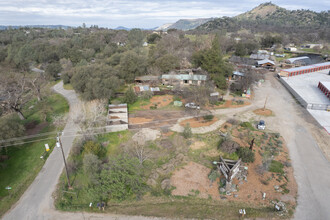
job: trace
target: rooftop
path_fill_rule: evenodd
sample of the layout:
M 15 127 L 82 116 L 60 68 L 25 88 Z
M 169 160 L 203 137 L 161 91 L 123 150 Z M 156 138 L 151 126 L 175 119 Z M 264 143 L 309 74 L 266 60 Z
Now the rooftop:
M 234 71 L 233 74 L 234 75 L 241 76 L 245 76 L 245 74 L 238 71 Z
M 290 58 L 286 60 L 289 61 L 291 63 L 295 62 L 296 61 L 306 59 L 310 59 L 310 58 L 306 56 L 301 56 L 303 57 L 300 57 Z
M 320 81 L 320 83 L 325 87 L 327 88 L 327 90 L 329 90 L 330 91 L 330 81 Z M 330 78 L 330 77 L 329 77 Z M 329 80 L 330 80 L 330 79 Z
M 164 74 L 163 76 L 162 74 L 162 79 L 168 79 L 185 80 L 191 80 L 196 81 L 200 80 L 202 81 L 206 81 L 207 77 L 206 75 L 196 75 L 182 74 L 174 75 L 168 74 Z
M 270 63 L 274 65 L 276 64 L 272 61 L 268 59 L 263 59 L 265 60 L 258 61 L 258 65 L 261 65 L 266 63 Z
M 302 70 L 314 68 L 319 67 L 330 65 L 330 62 L 324 62 L 326 63 L 321 63 L 307 66 L 295 67 L 297 68 L 284 69 L 281 71 L 289 72 L 293 72 Z

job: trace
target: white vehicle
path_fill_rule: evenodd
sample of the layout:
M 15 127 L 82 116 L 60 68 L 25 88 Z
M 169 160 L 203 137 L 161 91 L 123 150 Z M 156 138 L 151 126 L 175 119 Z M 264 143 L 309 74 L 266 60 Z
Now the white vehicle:
M 197 105 L 194 103 L 189 103 L 185 104 L 185 106 L 186 108 L 197 109 L 199 110 L 200 109 L 199 105 Z
M 264 130 L 265 128 L 265 122 L 262 120 L 260 120 L 257 126 L 258 129 L 260 130 Z

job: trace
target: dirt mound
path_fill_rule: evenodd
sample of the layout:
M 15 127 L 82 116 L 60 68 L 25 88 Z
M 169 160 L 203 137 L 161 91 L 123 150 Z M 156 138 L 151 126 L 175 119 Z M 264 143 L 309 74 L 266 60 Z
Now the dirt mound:
M 261 109 L 257 109 L 253 111 L 256 115 L 270 116 L 274 114 L 273 113 L 271 110 L 267 109 L 259 108 Z
M 153 141 L 160 137 L 161 135 L 160 131 L 147 128 L 144 128 L 140 130 L 140 131 L 133 135 L 132 139 L 138 143 L 138 144 L 143 145 L 148 141 Z
M 195 195 L 201 198 L 207 198 L 210 196 L 215 199 L 219 199 L 219 194 L 217 181 L 212 183 L 208 178 L 208 174 L 210 173 L 210 169 L 202 165 L 198 164 L 194 162 L 189 162 L 188 164 L 179 170 L 175 171 L 171 178 L 171 185 L 177 188 L 172 191 L 172 195 L 186 196 L 191 195 Z

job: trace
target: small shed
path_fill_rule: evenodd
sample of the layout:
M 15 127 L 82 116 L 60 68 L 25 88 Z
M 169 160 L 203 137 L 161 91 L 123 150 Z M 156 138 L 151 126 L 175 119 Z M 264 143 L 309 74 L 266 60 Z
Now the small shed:
M 235 80 L 243 78 L 245 75 L 244 73 L 238 71 L 234 71 L 232 75 L 232 79 Z

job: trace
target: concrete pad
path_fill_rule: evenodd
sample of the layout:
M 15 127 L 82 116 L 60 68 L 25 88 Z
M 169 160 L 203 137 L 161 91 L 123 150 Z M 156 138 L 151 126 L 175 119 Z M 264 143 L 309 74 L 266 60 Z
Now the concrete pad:
M 329 112 L 322 110 L 314 110 L 308 109 L 308 112 L 318 121 L 321 126 L 325 128 L 326 132 L 327 131 L 329 135 L 330 133 L 330 112 Z
M 319 104 L 330 104 L 330 100 L 324 95 L 318 87 L 319 82 L 321 81 L 326 82 L 330 82 L 330 75 L 328 75 L 329 70 L 325 70 L 317 72 L 309 73 L 290 77 L 282 77 L 290 86 L 293 89 L 308 103 Z

